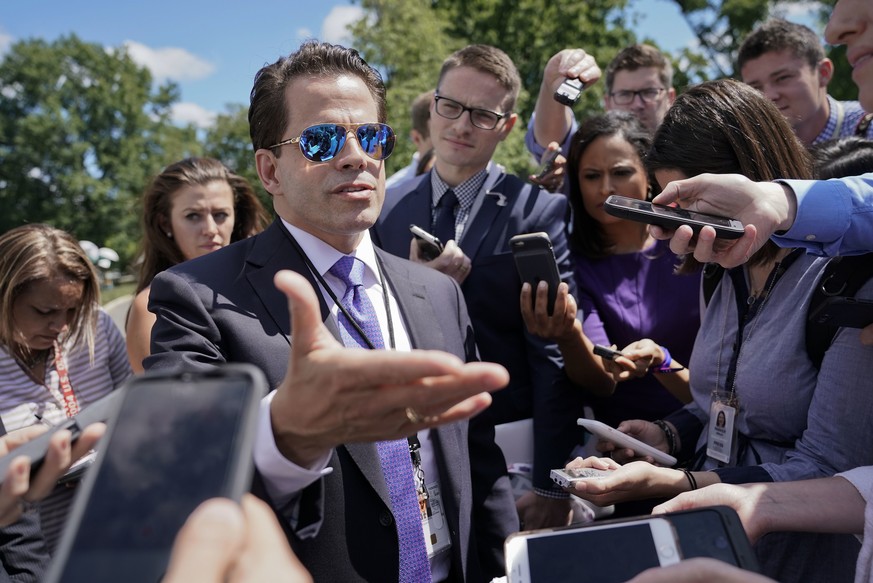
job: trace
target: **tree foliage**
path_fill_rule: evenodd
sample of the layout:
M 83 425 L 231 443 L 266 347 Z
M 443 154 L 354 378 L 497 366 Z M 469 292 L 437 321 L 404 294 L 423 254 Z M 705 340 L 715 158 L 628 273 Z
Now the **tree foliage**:
M 100 45 L 84 42 L 73 35 L 48 43 L 39 39 L 16 42 L 0 64 L 0 208 L 0 232 L 27 222 L 46 222 L 73 233 L 77 237 L 115 248 L 128 261 L 135 250 L 139 229 L 136 202 L 150 176 L 170 161 L 189 155 L 196 146 L 194 128 L 178 128 L 170 123 L 170 107 L 178 98 L 178 89 L 171 83 L 152 89 L 151 73 L 135 64 L 123 49 L 107 50 Z

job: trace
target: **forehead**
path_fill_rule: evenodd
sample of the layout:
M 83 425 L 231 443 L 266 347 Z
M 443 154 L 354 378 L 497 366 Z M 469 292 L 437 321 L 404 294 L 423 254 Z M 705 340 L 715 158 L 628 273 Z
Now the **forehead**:
M 285 92 L 285 102 L 288 115 L 288 137 L 292 137 L 308 126 L 324 122 L 337 123 L 344 122 L 353 123 L 378 121 L 378 107 L 371 93 L 362 79 L 354 75 L 342 75 L 319 77 L 298 77 L 289 83 Z
M 233 192 L 229 184 L 224 180 L 214 180 L 202 185 L 186 185 L 173 192 L 171 205 L 174 210 L 184 208 L 195 206 L 211 206 L 215 207 L 224 206 L 232 206 L 233 202 Z
M 787 49 L 779 51 L 773 51 L 764 53 L 757 58 L 748 60 L 743 66 L 741 72 L 742 80 L 747 83 L 756 80 L 760 80 L 782 72 L 804 70 L 813 70 L 812 66 L 804 59 Z
M 600 162 L 605 162 L 610 164 L 623 163 L 629 163 L 643 165 L 636 150 L 622 135 L 614 134 L 613 135 L 601 136 L 592 141 L 584 151 L 581 158 L 583 168 L 589 162 L 593 162 L 595 158 Z
M 620 70 L 616 72 L 613 81 L 612 91 L 631 90 L 638 90 L 648 88 L 664 88 L 660 78 L 658 69 L 653 67 L 645 67 L 634 70 Z
M 443 75 L 438 88 L 439 95 L 458 101 L 466 105 L 501 112 L 502 105 L 509 96 L 509 90 L 500 85 L 496 77 L 488 73 L 469 67 L 458 67 L 449 70 Z
M 84 287 L 83 282 L 62 274 L 56 274 L 52 276 L 31 281 L 24 287 L 19 299 L 26 298 L 40 304 L 64 306 L 68 304 L 77 302 L 82 294 Z

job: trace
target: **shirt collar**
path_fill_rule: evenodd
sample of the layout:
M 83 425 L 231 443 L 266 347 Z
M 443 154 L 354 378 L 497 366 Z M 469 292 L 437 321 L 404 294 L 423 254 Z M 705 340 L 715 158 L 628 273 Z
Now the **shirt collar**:
M 445 192 L 450 188 L 453 190 L 458 200 L 461 209 L 468 209 L 472 206 L 488 175 L 488 166 L 467 180 L 452 188 L 441 178 L 435 168 L 431 171 L 432 205 L 435 207 Z
M 317 237 L 289 223 L 282 217 L 282 223 L 295 239 L 320 275 L 325 276 L 329 270 L 344 254 Z M 365 230 L 361 241 L 353 252 L 349 254 L 359 259 L 366 265 L 365 280 L 376 281 L 378 271 L 376 255 L 369 231 Z

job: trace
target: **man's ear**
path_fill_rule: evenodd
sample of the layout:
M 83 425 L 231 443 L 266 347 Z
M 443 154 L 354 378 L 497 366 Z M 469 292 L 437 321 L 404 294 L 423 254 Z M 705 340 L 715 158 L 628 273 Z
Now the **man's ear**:
M 260 180 L 265 190 L 272 195 L 281 194 L 280 184 L 277 178 L 277 160 L 274 154 L 270 151 L 266 149 L 258 149 L 255 153 L 256 169 Z
M 676 96 L 676 91 L 674 87 L 671 87 L 667 89 L 667 97 L 668 103 L 672 105 L 674 103 Z
M 817 70 L 819 77 L 819 85 L 822 87 L 826 87 L 829 83 L 833 76 L 834 70 L 833 62 L 829 58 L 824 58 L 818 63 Z
M 501 131 L 501 136 L 500 141 L 504 140 L 508 135 L 516 123 L 518 119 L 518 114 L 512 113 L 507 119 Z

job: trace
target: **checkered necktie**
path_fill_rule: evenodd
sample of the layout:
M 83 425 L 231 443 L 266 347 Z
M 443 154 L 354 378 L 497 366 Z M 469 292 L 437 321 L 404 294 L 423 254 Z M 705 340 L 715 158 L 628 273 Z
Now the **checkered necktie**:
M 418 498 L 413 477 L 413 467 L 407 439 L 377 442 L 382 471 L 388 487 L 399 540 L 399 583 L 418 583 L 431 581 L 431 573 L 425 544 Z M 328 271 L 346 284 L 347 288 L 339 303 L 356 322 L 375 348 L 384 350 L 384 342 L 380 326 L 373 305 L 363 289 L 364 262 L 350 256 L 343 256 Z M 345 346 L 368 348 L 367 343 L 341 309 L 337 315 L 341 337 Z

